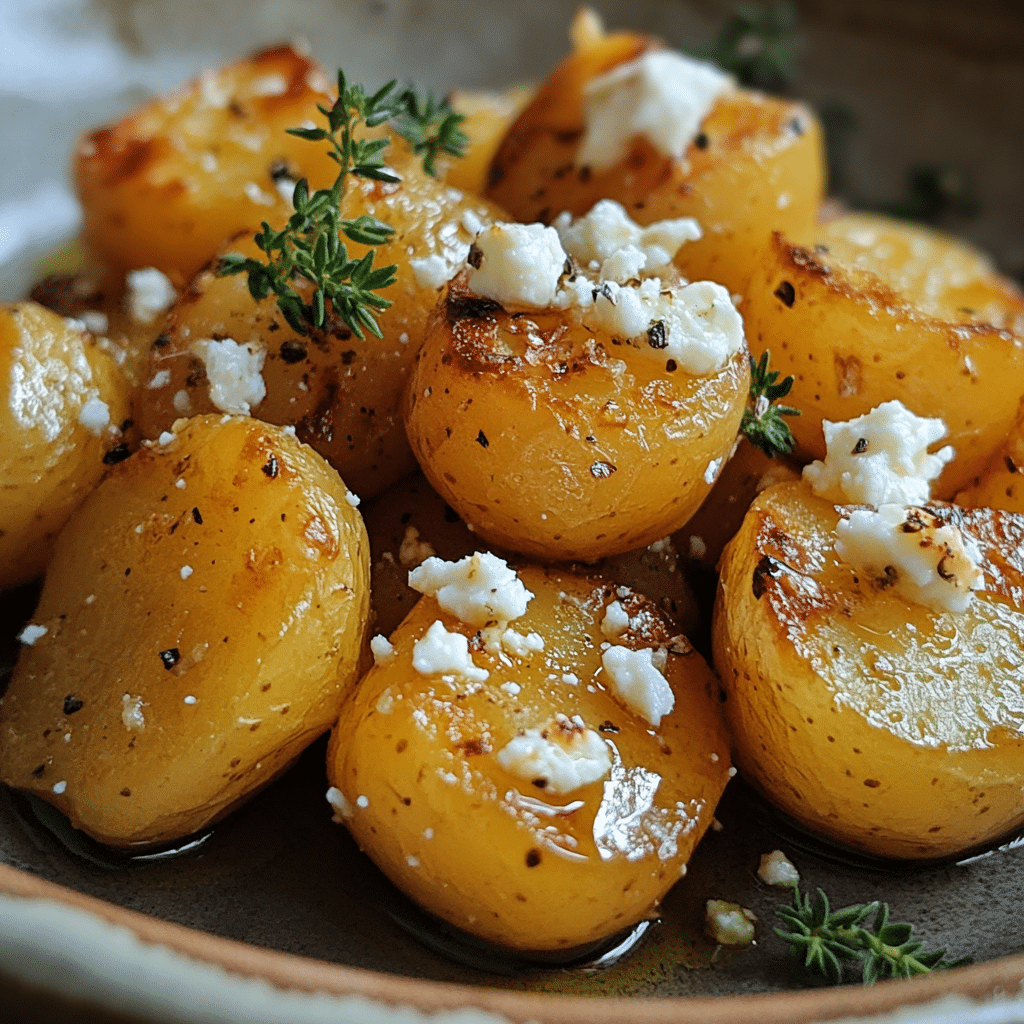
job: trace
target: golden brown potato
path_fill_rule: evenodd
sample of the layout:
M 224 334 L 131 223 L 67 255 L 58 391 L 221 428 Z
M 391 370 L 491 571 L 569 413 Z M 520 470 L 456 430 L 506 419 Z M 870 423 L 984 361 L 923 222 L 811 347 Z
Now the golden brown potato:
M 720 371 L 694 376 L 646 351 L 646 341 L 630 344 L 561 311 L 509 312 L 493 301 L 476 298 L 457 277 L 428 332 L 407 391 L 406 426 L 413 449 L 431 484 L 480 536 L 499 546 L 546 560 L 592 560 L 649 545 L 680 527 L 699 506 L 733 444 L 750 382 L 745 348 L 731 356 Z
M 415 468 L 400 416 L 401 396 L 427 324 L 447 277 L 463 259 L 477 231 L 499 213 L 488 201 L 468 196 L 429 177 L 406 146 L 396 139 L 387 156 L 403 180 L 397 184 L 350 178 L 342 215 L 353 218 L 369 213 L 396 229 L 390 242 L 376 247 L 375 266 L 397 265 L 397 282 L 380 293 L 393 304 L 377 317 L 384 337 L 356 337 L 337 316 L 325 328 L 306 337 L 295 332 L 283 317 L 273 296 L 258 303 L 251 297 L 245 276 L 217 277 L 211 268 L 202 272 L 171 309 L 153 346 L 139 416 L 144 437 L 155 438 L 180 416 L 221 410 L 241 411 L 227 399 L 211 392 L 211 373 L 201 345 L 208 339 L 222 344 L 226 340 L 251 351 L 253 386 L 247 406 L 254 416 L 271 423 L 295 425 L 298 436 L 326 458 L 360 497 L 369 497 Z M 227 244 L 225 251 L 260 256 L 253 240 L 239 237 Z M 362 257 L 369 247 L 347 242 L 350 258 Z
M 380 658 L 343 710 L 328 751 L 329 800 L 362 847 L 402 889 L 437 916 L 484 939 L 520 950 L 564 950 L 592 943 L 648 917 L 681 874 L 696 843 L 711 822 L 715 806 L 729 776 L 728 741 L 722 722 L 715 678 L 698 654 L 664 621 L 650 602 L 599 578 L 524 567 L 520 579 L 535 596 L 511 628 L 520 638 L 536 632 L 544 648 L 514 652 L 505 644 L 489 649 L 488 630 L 462 621 L 426 595 L 392 637 L 393 653 Z M 647 651 L 666 651 L 663 684 L 674 692 L 675 708 L 654 725 L 616 697 L 601 647 L 614 634 L 601 625 L 613 603 L 629 620 L 611 648 L 650 661 Z M 440 628 L 455 634 L 471 659 L 478 681 L 453 672 L 425 674 L 412 666 L 429 631 Z M 537 758 L 515 753 L 522 744 L 537 751 Z
M 991 508 L 1020 513 L 1024 512 L 1024 428 L 1018 424 L 1000 452 L 990 462 L 954 499 L 956 503 L 968 508 Z
M 343 697 L 358 677 L 368 612 L 368 548 L 364 528 L 340 478 L 316 454 L 280 429 L 246 418 L 202 417 L 184 423 L 165 444 L 143 449 L 114 468 L 62 531 L 15 675 L 0 705 L 0 780 L 55 804 L 76 827 L 112 847 L 142 847 L 184 837 L 216 821 L 283 771 L 306 746 L 333 723 Z
M 289 46 L 282 46 L 202 75 L 179 91 L 152 101 L 114 124 L 91 132 L 80 141 L 75 156 L 75 181 L 84 212 L 84 241 L 117 276 L 135 268 L 154 266 L 170 276 L 179 287 L 188 282 L 228 238 L 241 229 L 288 216 L 292 205 L 278 189 L 278 181 L 308 178 L 312 189 L 330 186 L 338 173 L 326 147 L 286 134 L 287 129 L 322 119 L 316 104 L 330 105 L 332 84 L 319 66 Z
M 735 736 L 734 757 L 743 775 L 787 814 L 823 835 L 870 854 L 906 858 L 941 858 L 995 839 L 1024 822 L 1021 773 L 1024 768 L 1024 699 L 1019 670 L 1024 660 L 1024 612 L 1020 600 L 1024 578 L 1024 517 L 990 510 L 967 511 L 940 502 L 927 508 L 978 544 L 985 583 L 964 612 L 937 612 L 898 595 L 888 577 L 879 581 L 839 560 L 834 548 L 837 521 L 851 510 L 813 496 L 804 483 L 783 483 L 762 493 L 723 556 L 713 635 L 715 664 L 727 693 L 726 711 Z
M 956 458 L 948 464 L 934 491 L 941 497 L 949 497 L 968 482 L 1000 446 L 1021 413 L 1021 381 L 1024 377 L 1024 337 L 1009 329 L 1024 310 L 1024 303 L 999 279 L 979 280 L 964 288 L 952 287 L 957 272 L 946 270 L 940 256 L 960 245 L 950 240 L 934 243 L 934 274 L 896 258 L 888 268 L 876 260 L 873 270 L 840 262 L 829 252 L 809 249 L 776 235 L 770 256 L 754 280 L 742 308 L 747 336 L 754 357 L 769 349 L 773 368 L 796 379 L 787 401 L 803 413 L 789 421 L 802 458 L 823 458 L 825 450 L 821 422 L 850 420 L 887 401 L 897 398 L 917 416 L 942 418 L 949 432 L 942 440 L 955 448 Z M 951 305 L 969 295 L 986 311 L 999 299 L 1002 325 L 979 321 L 973 313 L 956 312 Z M 890 236 L 875 228 L 882 241 L 891 237 L 893 250 L 904 232 L 919 232 L 923 245 L 935 237 L 924 228 L 894 228 Z M 887 281 L 905 282 L 907 293 Z M 945 267 L 957 264 L 955 251 Z M 918 304 L 928 290 L 932 298 Z M 833 226 L 831 239 L 841 230 Z
M 681 160 L 662 156 L 644 138 L 634 138 L 626 155 L 610 169 L 598 171 L 577 164 L 576 158 L 585 127 L 584 96 L 589 81 L 658 47 L 657 40 L 628 32 L 591 38 L 561 63 L 514 122 L 490 165 L 488 195 L 522 222 L 550 222 L 564 210 L 583 215 L 602 197 L 622 202 L 632 218 L 642 224 L 683 217 L 696 217 L 705 237 L 681 247 L 675 263 L 689 280 L 715 280 L 742 294 L 774 229 L 810 242 L 825 185 L 820 126 L 805 105 L 741 90 L 720 96 Z
M 4 383 L 0 414 L 0 431 L 4 439 L 0 468 L 0 590 L 26 582 L 43 573 L 56 536 L 74 510 L 101 479 L 109 463 L 128 453 L 122 429 L 129 414 L 128 386 L 111 357 L 104 352 L 93 337 L 34 301 L 0 306 L 0 378 Z

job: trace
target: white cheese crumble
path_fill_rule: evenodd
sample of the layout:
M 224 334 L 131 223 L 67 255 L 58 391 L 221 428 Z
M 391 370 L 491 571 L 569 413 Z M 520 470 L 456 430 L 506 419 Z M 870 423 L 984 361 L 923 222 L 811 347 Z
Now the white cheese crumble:
M 100 311 L 92 310 L 86 310 L 81 313 L 81 320 L 87 330 L 96 335 L 101 335 L 106 334 L 109 329 L 109 319 L 107 315 Z
M 122 698 L 122 704 L 121 719 L 126 730 L 131 731 L 135 729 L 140 730 L 145 728 L 145 720 L 142 710 L 144 704 L 141 696 L 135 696 L 125 693 Z
M 468 278 L 468 285 L 476 294 L 493 299 L 503 305 L 528 305 L 541 308 L 553 305 L 567 258 L 555 228 L 536 224 L 496 223 L 476 237 L 475 248 L 479 258 L 470 255 L 480 266 L 472 266 Z
M 150 267 L 130 271 L 126 277 L 127 290 L 125 299 L 129 313 L 136 322 L 147 324 L 152 323 L 157 317 L 168 309 L 177 296 L 176 290 L 167 276 L 155 268 Z
M 875 510 L 854 509 L 849 519 L 840 520 L 837 526 L 836 553 L 848 564 L 871 573 L 906 598 L 938 611 L 962 612 L 970 605 L 975 590 L 983 585 L 984 577 L 978 565 L 982 555 L 976 544 L 958 529 L 925 509 L 897 504 L 883 504 Z
M 21 631 L 17 637 L 20 643 L 30 646 L 35 644 L 41 637 L 48 633 L 48 627 L 40 625 L 29 623 Z
M 772 886 L 786 888 L 796 888 L 800 880 L 800 875 L 797 869 L 781 850 L 777 849 L 761 856 L 757 873 L 760 880 L 766 884 Z
M 182 701 L 187 705 L 195 705 L 197 702 L 197 698 L 193 695 L 186 695 Z
M 192 575 L 194 571 L 192 567 L 188 565 L 183 565 L 180 570 L 180 575 L 182 580 L 186 580 Z
M 385 636 L 377 634 L 370 641 L 370 647 L 376 666 L 384 666 L 392 664 L 395 660 L 396 656 L 395 648 Z
M 756 934 L 757 917 L 753 912 L 734 903 L 720 900 L 707 900 L 706 904 L 705 921 L 705 932 L 714 941 L 722 945 L 737 946 L 748 946 L 754 941 Z
M 509 653 L 520 659 L 528 658 L 530 655 L 544 650 L 544 641 L 542 636 L 534 631 L 524 635 L 510 628 L 502 632 L 500 638 L 500 646 Z
M 896 399 L 879 405 L 863 416 L 843 422 L 824 421 L 823 428 L 827 449 L 826 460 L 810 463 L 802 472 L 815 494 L 836 503 L 891 504 L 925 504 L 930 497 L 931 483 L 955 455 L 949 445 L 930 455 L 926 449 L 947 433 L 942 419 L 917 417 Z
M 653 652 L 649 647 L 635 651 L 623 646 L 611 646 L 602 653 L 602 664 L 608 676 L 612 693 L 629 709 L 657 727 L 662 717 L 671 712 L 674 706 L 674 694 L 665 677 L 653 663 Z
M 346 490 L 345 499 L 348 504 L 353 508 L 357 508 L 359 505 L 361 500 L 358 495 L 349 490 Z
M 93 397 L 84 403 L 79 412 L 78 421 L 82 426 L 95 436 L 101 436 L 111 424 L 109 406 L 97 397 Z
M 435 598 L 441 608 L 470 625 L 483 626 L 495 622 L 507 623 L 522 616 L 534 595 L 526 589 L 516 573 L 503 559 L 486 552 L 476 552 L 456 562 L 448 562 L 436 557 L 430 557 L 408 574 L 409 586 L 421 593 Z
M 597 732 L 559 715 L 555 721 L 540 729 L 528 729 L 508 742 L 496 755 L 499 764 L 506 770 L 553 794 L 568 793 L 603 778 L 611 769 L 612 761 L 607 745 Z
M 436 550 L 429 542 L 421 539 L 419 532 L 414 526 L 407 525 L 398 553 L 400 564 L 405 568 L 410 568 L 418 566 L 432 556 L 436 555 Z
M 597 283 L 576 270 L 553 229 L 539 225 L 495 224 L 479 235 L 466 284 L 478 295 L 506 305 L 579 310 L 593 328 L 602 329 L 623 340 L 637 342 L 638 351 L 697 376 L 720 370 L 744 346 L 743 322 L 728 291 L 719 284 L 704 281 L 665 287 L 659 277 L 636 277 L 645 271 L 649 252 L 668 263 L 686 233 L 676 221 L 666 221 L 643 230 L 650 233 L 646 251 L 632 245 L 608 256 L 602 263 L 592 259 L 588 265 L 600 272 L 601 280 Z M 615 232 L 610 230 L 606 237 L 592 224 L 577 239 L 583 254 L 611 249 Z M 577 225 L 562 218 L 558 223 L 569 238 Z
M 672 51 L 651 51 L 634 60 L 626 62 L 591 80 L 585 88 L 585 131 L 574 161 L 578 167 L 588 166 L 599 172 L 612 167 L 626 155 L 629 142 L 638 137 L 645 139 L 663 156 L 674 159 L 682 157 L 718 98 L 732 87 L 732 79 L 715 67 Z
M 342 792 L 338 789 L 332 786 L 327 790 L 326 797 L 327 801 L 334 811 L 332 819 L 335 823 L 340 823 L 354 816 L 354 809 Z
M 263 349 L 252 345 L 240 345 L 232 339 L 228 338 L 220 341 L 205 339 L 195 341 L 190 350 L 204 362 L 208 380 L 210 400 L 216 408 L 225 413 L 245 415 L 266 396 L 266 387 L 262 375 L 265 353 Z
M 149 382 L 146 384 L 146 388 L 151 390 L 160 389 L 166 386 L 170 381 L 171 375 L 169 370 L 165 369 L 156 372 Z
M 565 252 L 581 266 L 591 268 L 596 262 L 599 281 L 612 280 L 622 283 L 638 276 L 641 269 L 649 275 L 669 269 L 676 254 L 685 242 L 700 239 L 703 233 L 695 218 L 686 218 L 660 221 L 644 228 L 632 220 L 623 206 L 614 200 L 605 199 L 596 203 L 586 215 L 575 220 L 568 211 L 562 213 L 553 222 Z
M 440 620 L 435 620 L 424 636 L 414 644 L 412 661 L 414 669 L 421 674 L 426 675 L 454 673 L 475 682 L 482 682 L 489 677 L 489 672 L 476 666 L 469 654 L 467 638 L 461 634 L 448 632 Z
M 425 257 L 414 258 L 409 261 L 416 283 L 421 287 L 437 290 L 443 287 L 450 279 L 458 268 L 458 264 L 453 265 L 441 255 L 433 254 Z
M 52 788 L 52 792 L 57 795 L 61 795 L 66 791 L 67 785 L 66 781 L 62 780 L 54 784 Z
M 176 412 L 181 416 L 190 416 L 192 407 L 190 396 L 186 390 L 180 389 L 174 395 L 172 401 L 173 406 Z
M 609 639 L 615 639 L 621 636 L 630 628 L 630 618 L 628 613 L 619 601 L 613 601 L 606 607 L 604 616 L 600 625 L 602 634 Z

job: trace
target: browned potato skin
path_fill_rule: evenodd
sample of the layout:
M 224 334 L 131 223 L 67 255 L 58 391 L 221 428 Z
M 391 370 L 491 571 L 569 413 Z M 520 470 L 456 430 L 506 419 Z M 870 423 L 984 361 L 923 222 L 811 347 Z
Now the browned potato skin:
M 168 370 L 168 384 L 141 392 L 139 417 L 144 437 L 155 438 L 182 414 L 174 399 L 180 391 L 187 393 L 189 414 L 213 412 L 204 365 L 189 349 L 199 339 L 228 337 L 240 344 L 255 343 L 268 351 L 262 373 L 268 394 L 250 411 L 265 422 L 296 425 L 297 436 L 323 455 L 361 498 L 371 496 L 416 468 L 400 416 L 402 394 L 439 293 L 436 286 L 418 281 L 411 261 L 443 252 L 437 233 L 455 224 L 458 238 L 467 246 L 474 238 L 459 222 L 465 210 L 473 211 L 484 224 L 504 215 L 486 200 L 469 197 L 431 178 L 406 147 L 395 138 L 386 155 L 403 180 L 398 184 L 351 178 L 342 210 L 346 218 L 372 214 L 396 229 L 390 242 L 376 247 L 375 266 L 397 265 L 397 282 L 380 293 L 393 304 L 377 316 L 384 338 L 355 336 L 338 317 L 308 336 L 297 335 L 281 314 L 273 296 L 256 303 L 249 291 L 245 275 L 218 278 L 212 269 L 203 270 L 171 309 L 151 350 L 147 381 Z M 263 258 L 251 238 L 239 236 L 226 245 L 225 251 Z M 362 258 L 368 247 L 345 242 L 351 258 Z
M 64 318 L 32 301 L 0 306 L 0 378 L 4 383 L 0 422 L 3 444 L 0 461 L 0 589 L 16 586 L 42 574 L 53 547 L 54 539 L 73 511 L 99 482 L 107 468 L 103 458 L 125 441 L 120 428 L 129 414 L 129 388 L 115 364 L 90 335 L 69 325 Z M 108 404 L 112 427 L 98 436 L 78 422 L 81 409 L 93 394 Z
M 543 560 L 593 560 L 645 546 L 679 528 L 698 507 L 712 485 L 704 478 L 709 464 L 730 452 L 746 401 L 749 379 L 745 348 L 717 373 L 694 377 L 679 369 L 669 373 L 662 362 L 552 310 L 515 314 L 467 292 L 458 276 L 434 317 L 407 391 L 406 425 L 413 450 L 432 485 L 479 535 L 498 546 Z M 625 360 L 627 370 L 617 375 L 608 365 L 611 360 Z
M 753 282 L 742 308 L 748 341 L 754 359 L 769 349 L 772 367 L 783 376 L 793 375 L 796 381 L 786 402 L 801 409 L 803 415 L 789 420 L 802 459 L 825 458 L 822 420 L 841 421 L 862 415 L 883 402 L 896 398 L 918 416 L 942 418 L 949 430 L 941 443 L 953 445 L 956 455 L 932 489 L 937 496 L 949 497 L 966 484 L 998 449 L 1020 416 L 1024 373 L 1024 340 L 1006 328 L 965 320 L 957 321 L 923 313 L 874 273 L 841 266 L 827 256 L 775 235 L 770 258 Z
M 181 287 L 191 279 L 229 237 L 241 229 L 289 216 L 291 205 L 279 193 L 272 175 L 284 167 L 292 181 L 306 176 L 312 189 L 331 185 L 338 168 L 329 158 L 327 147 L 285 133 L 308 120 L 323 122 L 316 104 L 331 104 L 330 81 L 319 66 L 289 46 L 281 46 L 200 76 L 183 89 L 150 102 L 114 124 L 91 132 L 78 144 L 73 172 L 84 215 L 83 235 L 86 243 L 117 276 L 137 267 L 156 266 Z M 286 88 L 268 96 L 265 85 L 279 77 Z M 260 192 L 259 202 L 246 195 L 254 185 Z
M 983 553 L 984 586 L 966 612 L 938 614 L 904 599 L 838 560 L 833 547 L 840 509 L 814 495 L 801 483 L 784 483 L 761 494 L 723 557 L 713 632 L 714 660 L 727 694 L 726 710 L 735 739 L 734 756 L 742 774 L 787 814 L 825 836 L 872 855 L 912 859 L 945 857 L 997 839 L 1024 822 L 1024 803 L 1020 783 L 1024 759 L 1024 740 L 1018 730 L 1024 711 L 1018 668 L 1024 655 L 1024 614 L 1019 597 L 1024 581 L 1024 517 L 936 503 L 931 509 L 976 539 Z
M 582 216 L 602 197 L 619 201 L 635 221 L 643 225 L 670 218 L 695 217 L 705 233 L 701 240 L 684 244 L 674 259 L 678 268 L 689 280 L 713 280 L 743 294 L 773 230 L 783 230 L 792 237 L 810 241 L 825 185 L 820 125 L 804 105 L 740 90 L 720 98 L 701 126 L 704 139 L 691 143 L 682 161 L 665 158 L 643 139 L 635 139 L 625 157 L 615 166 L 599 173 L 573 165 L 584 127 L 584 89 L 590 80 L 658 46 L 652 37 L 623 33 L 608 35 L 568 56 L 557 68 L 513 124 L 490 165 L 488 195 L 519 220 L 551 222 L 563 209 Z
M 955 497 L 956 503 L 968 508 L 991 508 L 1024 514 L 1024 427 L 1018 425 L 1001 451 L 977 477 Z
M 479 690 L 417 673 L 411 666 L 412 647 L 435 619 L 471 638 L 477 631 L 440 610 L 434 598 L 423 598 L 391 638 L 398 655 L 393 665 L 373 667 L 343 710 L 328 749 L 328 775 L 355 810 L 346 823 L 361 846 L 398 886 L 434 914 L 486 940 L 520 950 L 564 950 L 592 943 L 655 914 L 658 902 L 673 885 L 707 827 L 729 776 L 728 739 L 722 721 L 716 680 L 704 660 L 679 636 L 665 672 L 676 694 L 676 708 L 655 728 L 623 707 L 600 684 L 600 619 L 617 586 L 601 578 L 530 567 L 519 570 L 523 582 L 535 595 L 525 616 L 512 623 L 517 632 L 540 631 L 546 650 L 514 665 L 475 649 L 473 660 L 492 674 Z M 617 748 L 624 770 L 566 794 L 549 794 L 501 767 L 494 755 L 522 729 L 543 727 L 557 712 L 580 717 Z M 621 823 L 621 807 L 640 797 L 645 772 L 661 776 L 653 812 L 641 812 L 618 846 L 596 820 L 599 808 Z M 626 635 L 630 648 L 655 647 L 670 641 L 674 634 L 651 604 L 637 595 L 629 610 L 648 608 L 647 627 Z M 685 803 L 693 825 L 678 838 L 676 851 L 662 858 L 657 852 L 657 816 L 672 817 L 677 801 Z M 531 816 L 515 808 L 515 793 L 556 807 L 584 801 L 573 813 Z M 559 855 L 545 826 L 558 830 L 555 842 L 581 856 Z M 510 678 L 523 684 L 514 698 L 499 686 Z M 574 672 L 581 682 L 574 686 L 560 682 L 562 672 Z
M 315 453 L 278 429 L 250 419 L 207 417 L 190 420 L 166 446 L 145 448 L 114 468 L 60 535 L 34 619 L 49 632 L 24 649 L 0 710 L 0 780 L 52 803 L 79 829 L 110 846 L 140 848 L 184 837 L 216 821 L 283 771 L 305 746 L 330 726 L 358 674 L 368 613 L 368 547 L 364 529 L 340 479 Z M 144 726 L 128 728 L 123 695 L 140 700 Z

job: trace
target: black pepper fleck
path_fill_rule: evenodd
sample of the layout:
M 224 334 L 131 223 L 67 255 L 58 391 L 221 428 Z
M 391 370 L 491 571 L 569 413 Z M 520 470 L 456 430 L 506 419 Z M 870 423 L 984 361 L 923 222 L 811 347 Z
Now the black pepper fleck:
M 131 453 L 129 446 L 126 442 L 122 443 L 106 451 L 102 457 L 102 463 L 109 465 L 116 464 L 128 458 Z
M 197 506 L 192 509 L 192 517 L 194 521 L 197 525 L 203 525 L 203 520 L 202 516 Z
M 69 693 L 64 699 L 63 704 L 63 711 L 65 715 L 71 715 L 79 711 L 84 706 L 84 702 L 80 699 Z
M 694 145 L 701 150 L 706 150 L 710 144 L 710 140 L 707 134 L 703 132 L 699 132 L 694 139 Z
M 278 473 L 278 464 L 275 455 L 271 454 L 267 462 L 261 467 L 263 472 L 268 478 L 273 479 L 277 477 Z
M 795 301 L 795 288 L 789 281 L 782 281 L 773 294 L 788 307 L 792 307 Z
M 867 449 L 869 444 L 868 439 L 862 437 L 858 439 L 853 449 L 851 454 L 863 454 Z
M 306 359 L 308 353 L 305 345 L 292 339 L 289 339 L 282 342 L 279 351 L 280 356 L 283 361 L 289 364 L 294 364 L 302 361 Z
M 525 860 L 526 866 L 530 868 L 538 866 L 541 862 L 541 852 L 536 848 L 532 848 L 526 853 Z
M 482 430 L 480 430 L 477 436 L 476 441 L 485 449 L 489 447 L 489 442 L 486 436 Z
M 647 331 L 648 342 L 651 347 L 657 349 L 663 349 L 667 347 L 668 343 L 668 333 L 663 320 L 653 321 Z
M 163 663 L 166 670 L 169 670 L 177 664 L 180 658 L 180 654 L 178 648 L 172 648 L 159 652 L 159 656 Z

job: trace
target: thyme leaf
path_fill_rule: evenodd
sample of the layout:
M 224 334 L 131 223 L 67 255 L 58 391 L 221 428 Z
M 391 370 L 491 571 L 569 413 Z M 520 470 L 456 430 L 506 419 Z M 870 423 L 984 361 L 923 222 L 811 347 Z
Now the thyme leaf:
M 766 350 L 758 362 L 750 357 L 751 382 L 748 407 L 744 411 L 739 431 L 753 444 L 770 457 L 791 453 L 796 443 L 789 427 L 781 417 L 800 415 L 800 410 L 789 406 L 773 404 L 790 393 L 794 380 L 791 375 L 778 383 L 779 371 L 769 371 L 769 354 Z
M 927 949 L 923 940 L 914 938 L 911 924 L 889 922 L 889 906 L 879 901 L 832 910 L 826 895 L 819 887 L 815 896 L 802 895 L 797 887 L 791 905 L 776 910 L 776 914 L 785 924 L 774 931 L 787 942 L 809 972 L 820 975 L 833 984 L 842 984 L 847 966 L 859 967 L 862 981 L 869 986 L 879 979 L 907 978 L 969 963 L 969 958 L 952 961 L 944 959 L 946 949 Z
M 400 87 L 394 79 L 369 96 L 360 84 L 349 84 L 342 70 L 338 69 L 338 98 L 331 106 L 317 105 L 328 126 L 289 128 L 288 133 L 311 142 L 326 142 L 339 171 L 333 186 L 310 193 L 307 179 L 296 182 L 292 199 L 293 213 L 283 228 L 275 231 L 266 221 L 253 240 L 266 259 L 227 254 L 219 261 L 218 275 L 247 274 L 249 291 L 257 302 L 274 293 L 281 312 L 293 330 L 303 335 L 326 326 L 330 308 L 360 340 L 367 332 L 383 337 L 375 315 L 390 307 L 391 301 L 377 294 L 397 281 L 397 266 L 374 267 L 376 252 L 372 247 L 362 258 L 352 258 L 342 238 L 370 247 L 385 244 L 395 233 L 391 226 L 370 216 L 344 219 L 340 211 L 349 174 L 390 184 L 401 180 L 383 161 L 389 138 L 359 136 L 360 125 L 370 129 L 387 124 L 409 141 L 429 173 L 434 174 L 436 157 L 442 152 L 461 155 L 468 141 L 460 126 L 464 117 L 454 112 L 448 103 L 412 86 Z M 300 292 L 294 285 L 300 281 L 313 286 Z

